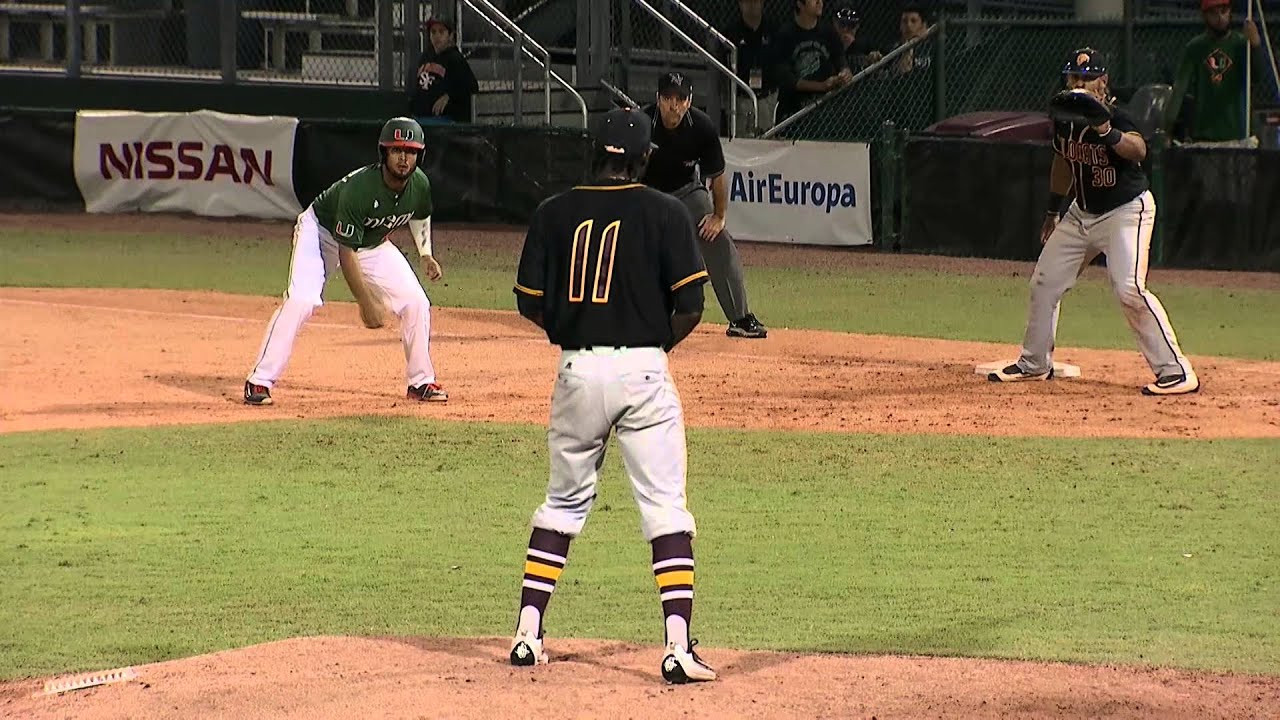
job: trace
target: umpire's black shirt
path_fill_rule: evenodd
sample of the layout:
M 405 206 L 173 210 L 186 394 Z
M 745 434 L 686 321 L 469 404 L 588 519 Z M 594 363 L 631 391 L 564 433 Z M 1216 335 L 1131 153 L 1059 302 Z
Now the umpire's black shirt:
M 653 149 L 642 180 L 647 185 L 661 191 L 670 193 L 699 180 L 714 178 L 724 172 L 725 164 L 718 129 L 706 113 L 692 106 L 682 121 L 673 130 L 665 127 L 656 104 L 643 109 L 653 121 L 652 141 L 657 147 Z

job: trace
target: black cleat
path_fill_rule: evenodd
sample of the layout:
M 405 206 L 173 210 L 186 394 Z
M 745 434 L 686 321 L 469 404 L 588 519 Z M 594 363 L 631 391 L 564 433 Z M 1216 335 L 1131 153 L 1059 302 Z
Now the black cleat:
M 726 333 L 729 337 L 752 338 L 758 339 L 767 337 L 767 329 L 753 314 L 749 313 L 741 319 L 729 323 Z
M 1054 373 L 1052 367 L 1048 372 L 1042 373 L 1030 373 L 1024 370 L 1016 363 L 1006 367 L 1001 370 L 989 373 L 988 380 L 992 382 L 1013 382 L 1047 380 L 1053 378 Z
M 246 380 L 244 387 L 244 404 L 257 406 L 270 405 L 273 403 L 269 388 L 265 386 L 253 384 Z
M 669 684 L 683 684 L 716 680 L 717 675 L 714 670 L 701 659 L 694 650 L 698 641 L 692 640 L 688 651 L 676 643 L 668 643 L 661 668 L 663 678 Z
M 428 383 L 420 386 L 409 387 L 406 394 L 407 398 L 425 402 L 447 402 L 449 396 L 440 385 L 436 383 Z

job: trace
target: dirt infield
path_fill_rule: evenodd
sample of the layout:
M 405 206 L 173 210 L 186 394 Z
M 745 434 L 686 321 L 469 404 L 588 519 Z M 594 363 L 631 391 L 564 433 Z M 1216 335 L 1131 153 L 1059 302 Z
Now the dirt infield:
M 39 696 L 40 680 L 0 684 L 0 717 L 538 717 L 994 717 L 1256 718 L 1280 716 L 1280 678 L 1175 671 L 957 659 L 746 653 L 708 647 L 706 654 L 723 679 L 708 686 L 669 689 L 659 682 L 657 648 L 591 641 L 552 639 L 553 665 L 521 673 L 504 665 L 505 639 L 388 639 L 308 638 L 142 666 L 139 680 L 55 696 Z M 440 406 L 403 400 L 403 355 L 397 329 L 364 330 L 351 303 L 326 304 L 303 330 L 273 407 L 249 408 L 240 403 L 241 385 L 276 299 L 177 291 L 0 288 L 0 432 L 304 418 L 373 414 L 479 421 L 546 422 L 555 352 L 535 328 L 514 314 L 441 308 L 433 313 L 433 359 L 452 400 Z M 1198 396 L 1146 399 L 1136 390 L 1151 378 L 1138 352 L 1060 348 L 1056 359 L 1082 365 L 1084 378 L 1007 386 L 991 384 L 973 373 L 975 364 L 1013 357 L 1015 346 L 778 329 L 761 342 L 728 339 L 720 326 L 703 326 L 671 356 L 690 426 L 850 432 L 1167 438 L 1280 437 L 1280 364 L 1195 356 L 1205 387 Z M 872 267 L 897 260 L 846 252 L 804 250 L 787 255 L 789 263 Z M 1274 275 L 1187 274 L 1183 281 L 1237 287 L 1280 287 Z M 919 269 L 1026 273 L 1028 265 L 933 259 Z M 744 248 L 747 264 L 768 264 L 774 249 Z M 57 216 L 51 226 L 85 227 L 85 216 Z M 280 224 L 240 224 L 237 229 L 277 234 Z M 476 242 L 512 243 L 509 235 L 478 234 Z M 194 231 L 183 218 L 183 231 L 216 234 L 211 221 Z M 94 217 L 94 229 L 112 229 L 113 219 Z M 0 216 L 0 228 L 22 220 Z
M 469 421 L 546 422 L 556 351 L 534 327 L 513 313 L 440 308 L 433 313 L 433 358 L 452 399 L 447 405 L 424 405 L 403 400 L 403 351 L 395 326 L 373 331 L 361 327 L 353 303 L 327 303 L 303 330 L 286 374 L 275 390 L 276 406 L 250 409 L 240 403 L 241 387 L 275 302 L 271 298 L 176 291 L 0 288 L 0 305 L 11 328 L 0 341 L 4 365 L 0 425 L 3 432 L 115 426 L 246 421 L 367 414 L 418 415 Z M 998 386 L 973 373 L 977 364 L 1010 357 L 1017 349 L 1007 345 L 776 329 L 764 342 L 725 338 L 722 326 L 706 326 L 673 353 L 672 364 L 691 426 L 861 432 L 1144 437 L 1280 437 L 1280 364 L 1209 357 L 1193 357 L 1205 386 L 1199 395 L 1154 400 L 1137 392 L 1151 377 L 1137 352 L 1061 349 L 1057 358 L 1084 367 L 1082 379 Z
M 555 641 L 549 651 L 557 653 L 549 665 L 528 669 L 506 665 L 506 638 L 421 639 L 320 637 L 290 640 L 139 667 L 141 679 L 57 696 L 41 696 L 42 682 L 23 682 L 0 687 L 0 712 L 31 719 L 75 717 L 80 720 L 119 718 L 451 718 L 459 720 L 502 718 L 765 718 L 1031 718 L 1052 717 L 1161 719 L 1262 718 L 1280 705 L 1280 683 L 1268 678 L 1152 670 L 944 658 L 819 655 L 761 652 L 715 651 L 720 681 L 696 686 L 668 687 L 657 680 L 659 657 L 655 648 L 596 641 Z

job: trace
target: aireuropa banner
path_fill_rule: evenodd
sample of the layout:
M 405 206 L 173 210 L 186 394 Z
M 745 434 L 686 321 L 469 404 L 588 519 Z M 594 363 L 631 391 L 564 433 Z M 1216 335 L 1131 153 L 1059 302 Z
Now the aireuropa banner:
M 151 212 L 187 212 L 208 216 L 289 219 L 302 212 L 292 182 L 294 138 L 298 122 L 296 118 L 237 115 L 202 110 L 190 113 L 146 113 L 126 111 L 79 111 L 76 118 L 74 160 L 75 177 L 89 213 L 140 211 Z
M 821 245 L 864 245 L 873 243 L 870 177 L 870 146 L 865 144 L 775 141 L 771 140 L 736 139 L 723 142 L 730 203 L 726 225 L 733 236 L 744 240 Z

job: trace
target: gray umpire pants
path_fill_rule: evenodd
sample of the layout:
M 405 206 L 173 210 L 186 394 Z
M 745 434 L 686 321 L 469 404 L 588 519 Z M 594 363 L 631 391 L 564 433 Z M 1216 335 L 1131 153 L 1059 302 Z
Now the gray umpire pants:
M 700 247 L 714 291 L 724 314 L 731 323 L 740 320 L 750 312 L 745 287 L 742 264 L 731 235 L 726 228 L 712 241 L 703 240 L 699 234 Z M 705 215 L 713 212 L 713 202 L 708 188 L 699 182 L 694 182 L 678 189 L 671 194 L 681 200 L 689 211 L 696 233 L 698 224 Z

